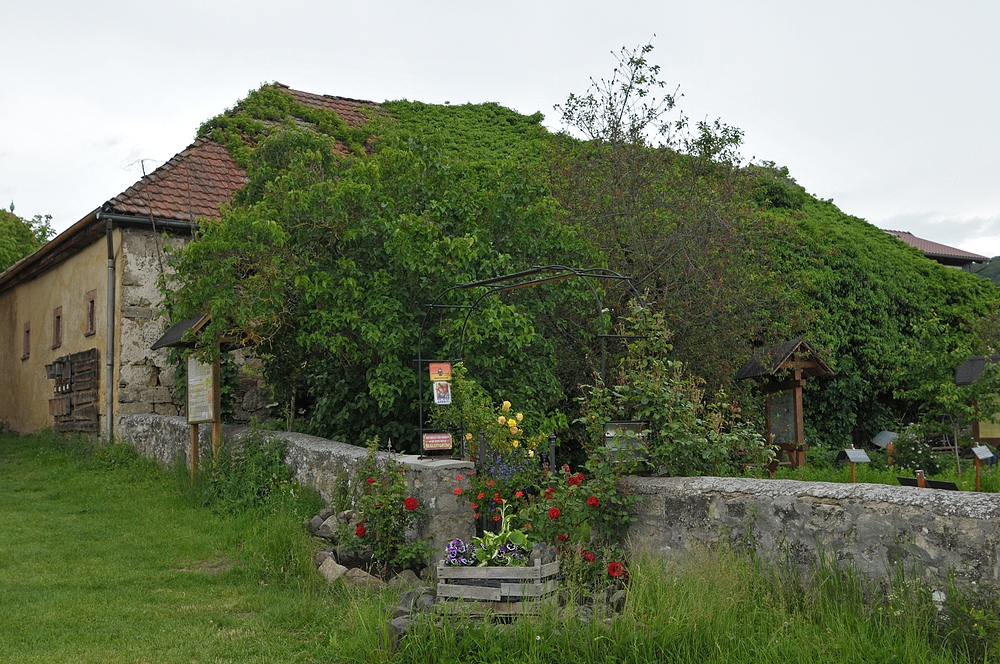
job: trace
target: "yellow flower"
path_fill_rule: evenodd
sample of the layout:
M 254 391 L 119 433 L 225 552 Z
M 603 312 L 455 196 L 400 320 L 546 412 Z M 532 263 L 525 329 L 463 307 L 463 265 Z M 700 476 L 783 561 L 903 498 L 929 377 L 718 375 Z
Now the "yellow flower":
M 498 422 L 501 426 L 502 425 L 506 424 L 506 418 L 503 416 L 499 416 L 498 418 Z
M 469 441 L 473 440 L 473 435 L 470 431 L 465 434 L 465 438 L 468 442 Z
M 519 440 L 515 439 L 512 442 L 512 446 L 516 448 L 517 447 L 519 446 Z
M 511 408 L 511 403 L 508 401 L 504 401 L 502 404 L 502 408 L 503 412 L 509 412 Z
M 534 450 L 529 449 L 528 452 L 529 459 L 534 457 Z
M 515 427 L 511 427 L 509 430 L 511 435 L 515 435 L 518 433 L 518 429 Z
M 516 419 L 519 423 L 520 422 L 523 420 L 523 414 L 519 412 L 519 413 L 516 414 Z

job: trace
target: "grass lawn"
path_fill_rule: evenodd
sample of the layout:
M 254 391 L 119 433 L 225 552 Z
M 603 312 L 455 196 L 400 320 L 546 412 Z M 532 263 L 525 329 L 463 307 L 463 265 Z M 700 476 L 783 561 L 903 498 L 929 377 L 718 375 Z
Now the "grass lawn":
M 354 602 L 345 588 L 330 589 L 315 574 L 299 574 L 302 563 L 309 565 L 310 543 L 302 533 L 300 522 L 284 523 L 270 516 L 227 517 L 201 507 L 182 491 L 177 478 L 140 460 L 83 457 L 69 453 L 57 435 L 22 437 L 0 435 L 0 662 L 198 662 L 369 661 L 370 649 L 383 644 L 384 619 L 379 608 L 388 602 Z M 333 636 L 331 625 L 343 630 Z
M 578 616 L 570 608 L 505 625 L 431 616 L 417 624 L 395 653 L 389 648 L 386 620 L 396 595 L 329 586 L 314 571 L 310 557 L 319 544 L 307 537 L 293 506 L 234 517 L 204 508 L 179 474 L 157 469 L 119 445 L 93 451 L 49 433 L 24 438 L 0 433 L 0 662 L 517 662 L 637 662 L 930 662 L 997 661 L 1000 626 L 996 601 L 974 604 L 953 593 L 943 613 L 934 604 L 927 589 L 905 582 L 882 589 L 851 576 L 818 569 L 809 579 L 761 567 L 744 557 L 718 550 L 674 564 L 650 557 L 634 559 L 628 600 L 622 614 Z

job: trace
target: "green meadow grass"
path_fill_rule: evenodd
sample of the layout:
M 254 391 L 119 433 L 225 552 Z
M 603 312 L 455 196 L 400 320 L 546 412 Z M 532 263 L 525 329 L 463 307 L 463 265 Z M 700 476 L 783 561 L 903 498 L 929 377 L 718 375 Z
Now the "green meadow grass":
M 203 507 L 197 489 L 186 485 L 184 473 L 160 470 L 122 446 L 96 448 L 49 433 L 28 437 L 0 434 L 0 662 L 516 662 L 520 664 L 539 662 L 994 662 L 1000 630 L 995 601 L 967 602 L 953 592 L 944 620 L 925 588 L 900 580 L 884 586 L 821 567 L 809 577 L 769 567 L 730 551 L 708 551 L 673 563 L 648 555 L 633 561 L 631 586 L 624 611 L 616 615 L 554 607 L 510 624 L 425 614 L 393 651 L 385 625 L 397 595 L 327 586 L 312 569 L 311 554 L 322 545 L 304 534 L 301 509 L 290 503 L 274 510 L 230 516 Z

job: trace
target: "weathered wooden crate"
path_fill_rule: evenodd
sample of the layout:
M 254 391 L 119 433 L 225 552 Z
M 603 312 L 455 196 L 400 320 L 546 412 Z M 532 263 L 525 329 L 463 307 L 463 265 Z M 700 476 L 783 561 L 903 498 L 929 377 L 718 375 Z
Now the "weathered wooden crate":
M 437 569 L 437 595 L 439 602 L 450 600 L 479 603 L 491 611 L 500 613 L 524 611 L 525 600 L 541 598 L 557 591 L 557 578 L 559 571 L 559 561 L 543 564 L 537 558 L 532 566 L 492 567 L 450 567 L 439 561 Z

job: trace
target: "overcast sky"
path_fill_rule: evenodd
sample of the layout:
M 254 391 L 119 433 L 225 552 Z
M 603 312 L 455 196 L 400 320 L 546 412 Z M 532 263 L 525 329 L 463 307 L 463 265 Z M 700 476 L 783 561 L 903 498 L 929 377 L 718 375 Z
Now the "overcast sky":
M 542 111 L 550 128 L 560 128 L 552 106 L 587 88 L 590 77 L 608 76 L 615 64 L 611 52 L 652 41 L 663 78 L 684 95 L 680 105 L 692 119 L 719 118 L 745 131 L 744 157 L 784 164 L 808 191 L 874 223 L 989 256 L 1000 255 L 1000 80 L 1000 3 L 993 0 L 735 1 L 512 1 L 496 4 L 465 2 L 186 0 L 98 0 L 92 3 L 36 0 L 6 4 L 0 19 L 0 206 L 15 205 L 17 215 L 50 214 L 61 231 L 140 178 L 142 159 L 148 171 L 191 143 L 199 124 L 227 108 L 263 83 L 277 81 L 300 90 L 378 101 L 404 99 L 453 104 L 494 101 L 526 114 Z

